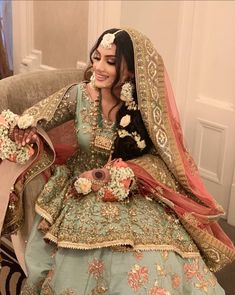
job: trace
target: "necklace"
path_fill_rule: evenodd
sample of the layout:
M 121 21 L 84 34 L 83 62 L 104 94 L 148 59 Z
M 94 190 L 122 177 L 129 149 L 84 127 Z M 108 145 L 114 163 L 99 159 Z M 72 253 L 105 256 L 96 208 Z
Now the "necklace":
M 91 136 L 90 143 L 91 159 L 91 163 L 92 167 L 95 167 L 97 162 L 96 159 L 97 153 L 105 153 L 109 152 L 109 158 L 110 160 L 113 150 L 113 143 L 115 139 L 116 135 L 115 128 L 115 122 L 111 122 L 103 118 L 102 113 L 102 99 L 101 92 L 100 90 L 96 100 L 91 100 L 90 107 L 90 112 Z M 86 84 L 83 88 L 87 96 L 90 97 L 86 90 Z
M 96 130 L 96 132 L 94 138 L 94 146 L 99 149 L 103 149 L 107 151 L 111 151 L 114 139 L 113 132 L 115 128 L 115 122 L 111 122 L 105 119 L 104 120 L 102 109 L 102 99 L 101 92 L 100 90 L 98 98 L 99 102 L 98 111 L 98 127 Z

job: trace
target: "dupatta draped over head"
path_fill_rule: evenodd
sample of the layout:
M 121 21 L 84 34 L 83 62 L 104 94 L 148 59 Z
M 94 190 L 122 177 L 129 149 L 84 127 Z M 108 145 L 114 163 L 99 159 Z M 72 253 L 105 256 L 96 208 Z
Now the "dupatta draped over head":
M 155 176 L 154 156 L 144 156 L 138 160 L 131 161 L 130 165 L 135 172 L 146 186 L 161 199 L 171 207 L 179 216 L 183 224 L 194 239 L 209 267 L 213 270 L 217 270 L 235 259 L 235 249 L 233 244 L 220 227 L 216 221 L 218 217 L 224 214 L 223 209 L 206 190 L 199 176 L 196 165 L 184 146 L 180 121 L 175 101 L 170 82 L 161 57 L 158 53 L 149 39 L 141 33 L 132 29 L 125 29 L 131 38 L 134 47 L 135 69 L 135 76 L 137 91 L 138 104 L 145 125 L 157 152 L 176 179 L 184 189 L 185 194 L 174 191 L 163 184 L 156 180 Z
M 151 153 L 127 162 L 129 166 L 133 169 L 139 183 L 142 187 L 144 192 L 163 202 L 173 210 L 178 216 L 183 225 L 193 238 L 200 251 L 203 258 L 211 270 L 216 271 L 235 259 L 235 250 L 232 242 L 221 229 L 216 220 L 224 213 L 222 207 L 217 204 L 213 198 L 206 190 L 199 176 L 196 166 L 184 146 L 180 122 L 171 86 L 161 57 L 155 49 L 150 40 L 138 31 L 131 29 L 124 29 L 129 35 L 133 43 L 135 64 L 135 77 L 137 90 L 138 104 L 145 126 L 154 145 L 154 149 Z M 47 121 L 51 120 L 67 89 L 63 89 L 42 101 L 25 112 L 34 116 L 36 122 L 43 119 Z M 176 190 L 168 186 L 157 177 L 159 168 L 157 158 L 164 162 L 165 167 L 169 170 L 178 184 L 179 182 L 180 189 Z M 34 165 L 32 169 L 27 172 L 30 176 L 30 180 L 45 168 L 46 169 L 52 164 L 55 159 L 51 156 L 50 164 L 43 165 L 44 161 L 40 159 L 40 165 Z M 45 135 L 43 140 L 49 142 Z

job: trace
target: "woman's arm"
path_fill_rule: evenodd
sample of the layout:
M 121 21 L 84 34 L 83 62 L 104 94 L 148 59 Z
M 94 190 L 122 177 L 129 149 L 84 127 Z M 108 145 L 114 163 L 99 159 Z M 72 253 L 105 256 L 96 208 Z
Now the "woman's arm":
M 68 90 L 63 97 L 54 114 L 51 120 L 49 121 L 42 120 L 38 122 L 41 127 L 46 131 L 47 131 L 60 125 L 74 118 L 75 116 L 76 109 L 77 95 L 77 85 L 73 85 L 72 87 L 68 89 Z
M 72 85 L 66 92 L 63 96 L 52 117 L 49 121 L 42 119 L 38 121 L 38 125 L 44 129 L 46 131 L 47 131 L 64 123 L 74 118 L 75 117 L 77 96 L 77 85 Z M 34 127 L 30 127 L 26 129 L 20 129 L 16 126 L 12 132 L 11 137 L 16 143 L 23 146 L 26 144 L 34 143 L 36 141 L 37 137 L 37 129 Z

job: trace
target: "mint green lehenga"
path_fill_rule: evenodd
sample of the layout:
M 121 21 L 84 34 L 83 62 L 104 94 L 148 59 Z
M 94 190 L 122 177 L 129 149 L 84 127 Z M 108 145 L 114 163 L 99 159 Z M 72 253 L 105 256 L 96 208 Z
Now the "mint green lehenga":
M 150 295 L 225 294 L 202 259 L 195 244 L 173 211 L 160 201 L 147 199 L 137 190 L 126 200 L 119 202 L 104 202 L 93 192 L 81 198 L 74 197 L 71 191 L 73 179 L 82 172 L 105 165 L 110 153 L 94 146 L 91 132 L 94 121 L 95 103 L 86 93 L 85 83 L 77 84 L 76 120 L 78 139 L 80 149 L 76 155 L 69 159 L 66 165 L 56 166 L 51 177 L 45 186 L 36 203 L 37 216 L 26 248 L 26 261 L 28 272 L 28 278 L 22 294 L 50 294 L 63 295 L 68 294 L 87 295 L 102 294 L 117 295 L 146 294 Z M 177 191 L 177 183 L 172 175 L 165 167 L 162 161 L 156 156 L 156 163 L 161 171 L 159 179 L 164 171 L 164 178 L 167 184 Z M 112 140 L 115 130 L 115 126 L 105 126 L 98 115 L 99 131 Z

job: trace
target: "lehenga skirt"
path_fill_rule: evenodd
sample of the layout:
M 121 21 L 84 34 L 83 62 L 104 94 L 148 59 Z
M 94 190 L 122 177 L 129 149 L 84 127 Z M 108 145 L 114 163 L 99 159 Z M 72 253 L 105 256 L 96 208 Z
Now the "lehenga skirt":
M 37 214 L 31 235 L 27 245 L 26 256 L 26 261 L 28 272 L 28 278 L 21 294 L 26 295 L 38 294 L 45 295 L 93 295 L 97 294 L 114 295 L 137 295 L 169 295 L 206 294 L 210 295 L 214 294 L 219 295 L 225 294 L 215 277 L 205 264 L 201 257 L 195 258 L 183 258 L 178 254 L 173 251 L 133 251 L 127 247 L 125 251 L 109 247 L 86 250 L 59 248 L 53 243 L 44 241 L 43 235 L 38 229 L 38 225 L 41 219 Z

